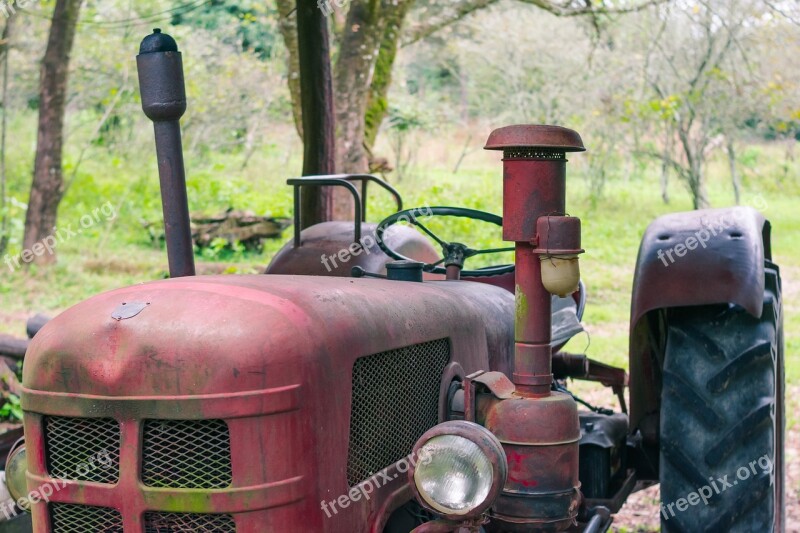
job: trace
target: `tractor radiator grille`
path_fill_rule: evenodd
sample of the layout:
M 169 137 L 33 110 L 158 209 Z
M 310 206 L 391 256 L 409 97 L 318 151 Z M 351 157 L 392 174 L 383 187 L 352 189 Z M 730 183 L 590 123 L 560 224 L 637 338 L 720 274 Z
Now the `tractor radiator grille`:
M 347 475 L 349 486 L 353 486 L 408 455 L 416 441 L 423 433 L 438 423 L 438 414 L 441 376 L 450 358 L 450 344 L 448 339 L 440 339 L 359 358 L 354 365 L 352 377 L 352 398 Z
M 119 511 L 110 508 L 68 504 L 55 503 L 50 505 L 52 533 L 123 533 L 123 526 L 122 517 Z
M 232 481 L 231 454 L 229 428 L 223 420 L 146 420 L 144 424 L 143 439 L 142 480 L 145 485 L 153 487 L 209 489 L 228 487 Z
M 234 533 L 236 529 L 232 515 L 222 514 L 167 513 L 157 512 L 146 512 L 144 518 L 144 533 Z
M 119 465 L 120 431 L 119 424 L 113 419 L 58 417 L 45 417 L 45 443 L 47 467 L 51 476 L 63 479 L 113 484 L 119 480 Z

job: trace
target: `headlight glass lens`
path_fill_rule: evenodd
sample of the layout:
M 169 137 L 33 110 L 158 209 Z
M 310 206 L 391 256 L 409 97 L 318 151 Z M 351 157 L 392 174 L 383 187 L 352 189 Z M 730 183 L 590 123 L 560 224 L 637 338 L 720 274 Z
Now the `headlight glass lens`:
M 7 488 L 10 494 L 15 501 L 26 495 L 27 491 L 27 481 L 26 477 L 27 465 L 26 450 L 24 446 L 15 450 L 8 460 L 5 473 L 6 479 L 5 479 Z
M 466 514 L 484 502 L 489 494 L 493 479 L 493 468 L 488 458 L 475 443 L 468 439 L 455 435 L 441 435 L 431 439 L 420 448 L 414 473 L 414 481 L 420 494 L 431 507 L 445 514 Z

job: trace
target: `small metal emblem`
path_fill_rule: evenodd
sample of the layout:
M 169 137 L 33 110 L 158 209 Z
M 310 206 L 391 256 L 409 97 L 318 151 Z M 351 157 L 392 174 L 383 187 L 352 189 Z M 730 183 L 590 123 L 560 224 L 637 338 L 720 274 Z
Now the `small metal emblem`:
M 119 320 L 128 319 L 137 315 L 151 303 L 148 302 L 123 302 L 115 308 L 111 315 L 112 319 Z

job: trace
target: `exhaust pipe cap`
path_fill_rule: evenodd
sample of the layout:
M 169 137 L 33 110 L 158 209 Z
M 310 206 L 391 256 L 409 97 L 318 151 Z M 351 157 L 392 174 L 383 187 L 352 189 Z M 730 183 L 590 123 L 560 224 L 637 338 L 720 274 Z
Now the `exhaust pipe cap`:
M 176 41 L 170 35 L 162 33 L 160 28 L 155 28 L 152 33 L 144 38 L 140 45 L 139 54 L 144 54 L 164 52 L 178 52 L 178 47 Z
M 494 130 L 489 136 L 484 149 L 489 150 L 504 150 L 512 148 L 536 148 L 566 152 L 580 152 L 586 150 L 579 134 L 575 130 L 553 125 L 511 125 Z

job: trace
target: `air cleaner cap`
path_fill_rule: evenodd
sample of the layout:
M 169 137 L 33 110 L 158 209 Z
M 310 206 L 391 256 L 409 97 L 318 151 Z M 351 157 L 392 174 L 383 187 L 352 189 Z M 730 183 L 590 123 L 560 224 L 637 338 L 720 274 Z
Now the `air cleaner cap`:
M 547 125 L 511 125 L 494 130 L 489 136 L 484 149 L 489 150 L 506 150 L 516 148 L 538 148 L 547 150 L 567 152 L 578 152 L 586 150 L 579 134 L 573 130 L 559 126 Z
M 160 28 L 155 28 L 152 34 L 146 36 L 142 41 L 140 45 L 139 54 L 144 54 L 164 52 L 178 52 L 178 47 L 176 41 L 170 35 L 162 33 Z

